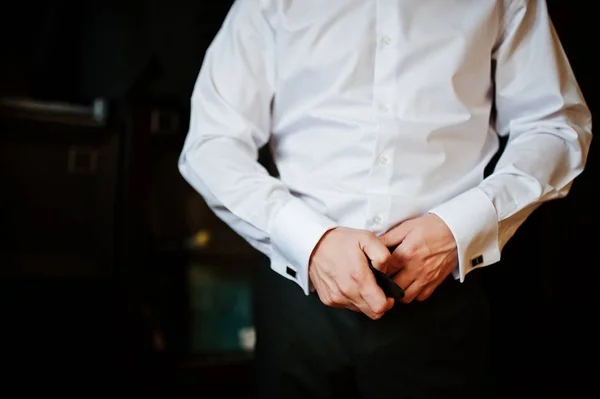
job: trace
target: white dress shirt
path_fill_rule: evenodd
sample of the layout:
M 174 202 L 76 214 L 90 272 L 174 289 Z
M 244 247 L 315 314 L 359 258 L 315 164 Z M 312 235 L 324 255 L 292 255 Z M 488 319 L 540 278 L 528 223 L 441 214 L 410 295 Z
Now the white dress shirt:
M 309 292 L 308 264 L 311 253 L 324 233 L 337 225 L 370 230 L 380 235 L 404 220 L 428 213 L 436 213 L 450 228 L 458 245 L 459 265 L 453 275 L 462 282 L 469 271 L 498 262 L 504 245 L 536 207 L 546 201 L 565 196 L 574 179 L 584 168 L 591 139 L 591 117 L 550 20 L 544 0 L 237 0 L 207 52 L 193 92 L 190 128 L 178 165 L 183 176 L 204 198 L 217 215 L 256 248 L 270 257 L 272 268 Z M 280 176 L 272 177 L 257 162 L 257 150 L 269 142 Z M 495 171 L 484 180 L 484 169 L 499 148 L 499 135 L 510 138 Z

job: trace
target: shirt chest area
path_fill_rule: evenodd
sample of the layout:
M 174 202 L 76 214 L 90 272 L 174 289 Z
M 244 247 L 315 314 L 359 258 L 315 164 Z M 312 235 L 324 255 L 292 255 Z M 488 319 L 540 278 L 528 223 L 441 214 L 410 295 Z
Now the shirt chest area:
M 400 96 L 408 101 L 418 101 L 424 97 L 447 103 L 447 96 L 456 96 L 457 91 L 468 91 L 467 100 L 485 96 L 489 90 L 492 52 L 501 28 L 498 2 L 494 0 L 343 0 L 303 0 L 282 2 L 276 22 L 276 53 L 278 92 L 280 96 L 299 98 L 320 93 L 327 97 L 328 92 L 345 101 L 370 101 L 373 96 Z M 395 98 L 387 98 L 387 103 L 392 102 Z

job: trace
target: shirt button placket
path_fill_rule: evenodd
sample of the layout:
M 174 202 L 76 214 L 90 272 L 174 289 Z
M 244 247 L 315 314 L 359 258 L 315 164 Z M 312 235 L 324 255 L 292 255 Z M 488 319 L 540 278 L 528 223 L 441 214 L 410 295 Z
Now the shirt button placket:
M 390 136 L 393 130 L 392 125 L 393 94 L 394 90 L 393 83 L 385 80 L 390 64 L 394 62 L 394 52 L 389 50 L 393 40 L 393 15 L 395 11 L 391 7 L 395 7 L 394 2 L 384 1 L 377 1 L 377 28 L 378 44 L 375 50 L 373 88 L 375 117 L 378 127 L 377 132 L 375 152 L 377 156 L 374 160 L 373 168 L 370 175 L 368 212 L 366 224 L 374 231 L 381 231 L 386 223 L 389 213 L 390 197 L 384 193 L 389 192 L 389 185 L 391 177 L 391 162 L 389 150 L 390 144 Z

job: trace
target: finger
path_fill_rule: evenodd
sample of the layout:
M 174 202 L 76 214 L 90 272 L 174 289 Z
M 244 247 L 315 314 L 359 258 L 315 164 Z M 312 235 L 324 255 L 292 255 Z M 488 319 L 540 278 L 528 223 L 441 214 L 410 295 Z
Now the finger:
M 402 243 L 396 247 L 396 248 L 392 254 L 392 259 L 391 263 L 395 266 L 392 267 L 399 269 L 393 276 L 394 281 L 404 290 L 416 279 L 414 268 L 414 260 L 409 257 L 405 255 L 405 247 Z
M 370 317 L 375 317 L 372 310 L 359 291 L 360 281 L 362 277 L 355 279 L 356 275 L 338 282 L 336 292 L 340 293 L 339 297 L 334 297 L 333 301 L 338 303 L 341 302 L 341 295 L 346 302 L 345 307 L 351 310 L 363 313 Z
M 352 277 L 348 276 L 348 277 L 338 281 L 333 281 L 336 286 L 332 291 L 332 299 L 336 304 L 348 309 L 357 311 L 361 311 L 358 305 L 361 301 L 361 297 L 358 288 L 358 284 Z
M 420 281 L 416 280 L 415 280 L 405 289 L 404 290 L 405 294 L 402 300 L 403 303 L 408 304 L 412 302 L 421 292 L 424 286 Z
M 352 304 L 349 304 L 346 308 L 352 311 L 359 313 L 363 313 L 359 308 Z
M 388 303 L 384 294 L 375 281 L 373 274 L 366 266 L 367 259 L 365 257 L 365 261 L 366 272 L 362 270 L 359 276 L 352 276 L 357 278 L 353 278 L 349 281 L 341 282 L 338 286 L 339 292 L 350 302 L 346 307 L 352 310 L 357 310 L 372 319 L 378 319 L 393 306 L 393 298 L 391 303 Z M 361 291 L 361 287 L 373 283 L 376 290 L 381 291 L 377 300 L 373 301 L 368 297 L 365 297 Z M 380 300 L 382 305 L 378 304 Z
M 393 277 L 403 269 L 406 267 L 404 260 L 401 256 L 396 254 L 395 249 L 390 259 L 387 264 L 387 269 L 386 274 Z
M 327 290 L 320 290 L 322 291 L 317 290 L 317 293 L 321 302 L 328 307 L 335 308 L 343 308 L 345 307 L 341 305 L 334 302 L 329 293 Z
M 367 303 L 363 301 L 356 306 L 360 312 L 364 314 L 373 320 L 378 320 L 393 307 L 395 302 L 393 298 L 387 298 L 384 306 L 380 312 L 374 312 Z
M 407 269 L 401 269 L 393 278 L 394 282 L 400 286 L 403 290 L 405 294 L 401 301 L 403 303 L 407 304 L 411 302 L 419 292 L 419 285 L 415 283 L 415 276 Z
M 362 300 L 354 303 L 357 306 L 368 316 L 373 319 L 377 319 L 392 308 L 394 304 L 394 300 L 391 298 L 387 298 L 385 294 L 377 283 L 373 274 L 365 264 L 365 269 L 364 276 L 359 283 L 360 293 Z
M 430 297 L 433 293 L 439 284 L 435 283 L 429 283 L 422 288 L 420 292 L 416 297 L 416 300 L 421 302 L 424 301 Z
M 338 294 L 339 290 L 335 281 L 325 274 L 320 273 L 319 269 L 310 269 L 310 277 L 321 302 L 327 306 L 335 308 L 344 308 L 348 301 L 342 300 L 342 295 Z
M 415 277 L 408 268 L 404 268 L 394 275 L 393 279 L 396 284 L 405 291 L 416 279 L 416 275 Z
M 373 234 L 366 234 L 360 241 L 361 248 L 367 257 L 371 262 L 374 268 L 383 272 L 387 272 L 388 263 L 390 262 L 391 258 L 391 253 L 387 247 Z
M 408 220 L 391 229 L 379 237 L 380 242 L 385 246 L 389 248 L 398 246 L 407 236 L 411 229 L 411 225 Z
M 321 302 L 327 306 L 332 306 L 333 304 L 329 294 L 329 288 L 320 280 L 316 279 L 312 279 L 314 287 Z

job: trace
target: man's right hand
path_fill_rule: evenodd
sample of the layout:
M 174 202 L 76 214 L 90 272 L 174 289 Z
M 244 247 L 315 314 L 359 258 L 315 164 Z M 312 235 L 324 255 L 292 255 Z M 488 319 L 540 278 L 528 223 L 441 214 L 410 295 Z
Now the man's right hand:
M 328 231 L 321 239 L 311 255 L 309 267 L 309 276 L 322 302 L 329 307 L 346 308 L 363 313 L 372 319 L 378 319 L 394 306 L 393 298 L 388 298 L 377 284 L 375 278 L 368 265 L 369 259 L 376 269 L 386 272 L 388 262 L 392 260 L 390 251 L 379 240 L 375 234 L 368 231 L 339 227 Z

